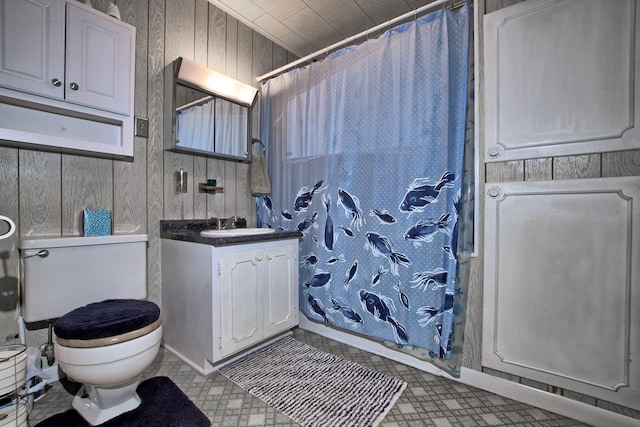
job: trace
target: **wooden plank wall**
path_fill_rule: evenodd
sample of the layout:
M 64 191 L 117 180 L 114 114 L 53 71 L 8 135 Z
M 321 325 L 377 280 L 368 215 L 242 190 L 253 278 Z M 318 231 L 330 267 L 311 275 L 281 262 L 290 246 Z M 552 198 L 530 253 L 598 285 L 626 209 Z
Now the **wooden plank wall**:
M 114 0 L 124 21 L 136 27 L 135 115 L 149 118 L 149 138 L 135 138 L 133 162 L 103 159 L 40 151 L 0 147 L 0 215 L 7 215 L 17 223 L 19 233 L 0 242 L 0 258 L 3 262 L 0 277 L 3 295 L 0 304 L 0 346 L 15 341 L 19 311 L 16 283 L 19 272 L 19 259 L 16 247 L 18 236 L 68 236 L 81 234 L 80 213 L 85 209 L 112 209 L 114 234 L 149 233 L 148 266 L 148 290 L 150 299 L 159 303 L 161 292 L 159 220 L 238 216 L 245 216 L 250 224 L 255 224 L 255 209 L 249 186 L 249 165 L 163 151 L 163 137 L 164 67 L 179 56 L 190 59 L 257 88 L 256 77 L 296 59 L 293 55 L 204 0 Z M 172 173 L 181 167 L 189 173 L 188 194 L 173 194 Z M 46 340 L 46 325 L 29 325 L 26 344 L 37 347 Z M 207 178 L 215 178 L 225 191 L 220 194 L 210 195 L 197 192 L 197 182 L 205 182 Z M 94 8 L 105 12 L 109 0 L 91 0 Z M 258 137 L 258 116 L 256 112 L 252 128 L 254 137 Z

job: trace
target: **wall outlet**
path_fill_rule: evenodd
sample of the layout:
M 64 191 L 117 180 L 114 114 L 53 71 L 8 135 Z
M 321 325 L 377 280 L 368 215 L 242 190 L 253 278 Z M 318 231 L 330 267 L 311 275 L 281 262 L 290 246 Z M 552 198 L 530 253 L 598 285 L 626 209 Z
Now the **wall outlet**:
M 149 134 L 148 125 L 148 119 L 146 118 L 136 116 L 135 119 L 135 134 L 133 135 L 141 137 L 148 138 Z

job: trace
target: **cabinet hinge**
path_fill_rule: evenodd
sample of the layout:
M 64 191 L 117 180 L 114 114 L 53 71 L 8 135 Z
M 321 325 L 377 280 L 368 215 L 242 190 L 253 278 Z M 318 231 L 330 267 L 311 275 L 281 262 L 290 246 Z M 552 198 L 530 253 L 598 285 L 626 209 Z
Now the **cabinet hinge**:
M 222 337 L 219 337 L 218 340 L 219 341 L 218 348 L 221 349 L 222 349 Z
M 219 263 L 217 263 L 217 275 L 220 276 L 221 274 L 221 264 Z

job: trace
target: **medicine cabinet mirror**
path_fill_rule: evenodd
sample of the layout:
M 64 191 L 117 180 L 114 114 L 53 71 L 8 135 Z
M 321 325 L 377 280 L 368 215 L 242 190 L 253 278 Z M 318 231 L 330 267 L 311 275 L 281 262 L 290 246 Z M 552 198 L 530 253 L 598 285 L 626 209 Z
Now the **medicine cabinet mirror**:
M 257 96 L 257 89 L 183 58 L 179 58 L 167 66 L 165 78 L 165 148 L 172 151 L 184 152 L 244 162 L 251 161 L 250 137 L 251 121 L 251 112 Z

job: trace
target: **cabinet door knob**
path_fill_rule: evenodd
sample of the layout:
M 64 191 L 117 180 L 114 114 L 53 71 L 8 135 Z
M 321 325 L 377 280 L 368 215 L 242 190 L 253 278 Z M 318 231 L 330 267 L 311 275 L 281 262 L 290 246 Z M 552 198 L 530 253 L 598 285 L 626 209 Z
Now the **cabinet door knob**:
M 77 91 L 79 89 L 79 85 L 77 83 L 73 82 L 70 84 L 70 88 L 75 91 Z
M 60 87 L 62 84 L 61 80 L 57 79 L 58 78 L 53 78 L 52 81 L 52 85 L 56 87 Z

